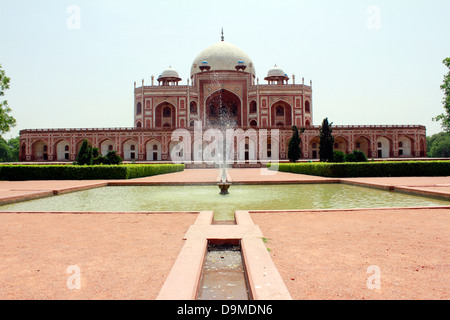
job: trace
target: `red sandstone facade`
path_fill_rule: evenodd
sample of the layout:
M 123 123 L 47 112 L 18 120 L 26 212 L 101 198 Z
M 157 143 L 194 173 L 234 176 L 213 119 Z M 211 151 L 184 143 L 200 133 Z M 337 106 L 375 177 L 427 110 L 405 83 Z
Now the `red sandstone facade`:
M 260 159 L 261 143 L 265 144 L 270 155 L 272 146 L 279 144 L 279 160 L 286 160 L 288 142 L 292 135 L 292 126 L 304 127 L 305 131 L 302 135 L 302 159 L 317 159 L 319 155 L 319 126 L 313 126 L 313 116 L 312 83 L 306 85 L 303 80 L 299 84 L 295 83 L 295 77 L 289 78 L 278 66 L 270 69 L 265 80 L 268 84 L 259 84 L 250 58 L 240 49 L 226 42 L 222 41 L 204 50 L 195 60 L 191 69 L 191 77 L 187 85 L 177 85 L 181 79 L 176 70 L 169 68 L 158 77 L 156 86 L 153 76 L 150 86 L 135 87 L 134 95 L 135 104 L 134 115 L 134 126 L 130 128 L 82 129 L 29 129 L 20 131 L 20 161 L 44 161 L 55 162 L 74 161 L 83 139 L 86 139 L 104 155 L 109 150 L 115 150 L 125 161 L 172 161 L 170 151 L 177 143 L 171 140 L 174 129 L 185 129 L 191 134 L 191 145 L 184 152 L 191 154 L 195 151 L 193 145 L 198 143 L 205 147 L 204 141 L 195 141 L 194 132 L 194 122 L 200 121 L 204 131 L 226 123 L 231 127 L 245 130 L 252 129 L 259 133 L 263 130 L 279 129 L 278 141 L 272 141 L 273 137 L 261 138 L 263 135 L 249 136 L 235 142 L 236 158 L 251 160 Z M 392 126 L 369 125 L 367 126 L 334 126 L 335 149 L 348 153 L 356 149 L 361 150 L 370 158 L 426 157 L 426 130 L 424 126 L 414 125 Z

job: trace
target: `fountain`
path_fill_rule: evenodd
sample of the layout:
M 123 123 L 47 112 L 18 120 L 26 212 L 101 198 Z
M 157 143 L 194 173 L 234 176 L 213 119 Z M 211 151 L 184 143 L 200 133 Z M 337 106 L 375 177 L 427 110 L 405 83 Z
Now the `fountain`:
M 225 167 L 222 167 L 221 170 L 221 179 L 218 185 L 221 191 L 220 192 L 221 195 L 225 195 L 229 194 L 228 190 L 231 185 L 231 183 L 227 181 L 227 172 Z
M 220 189 L 220 194 L 225 195 L 229 194 L 229 190 L 231 183 L 227 178 L 227 171 L 228 165 L 234 161 L 234 153 L 232 145 L 234 141 L 228 141 L 227 130 L 232 130 L 237 126 L 238 112 L 238 104 L 237 97 L 233 93 L 226 90 L 222 88 L 213 93 L 207 100 L 207 118 L 205 122 L 208 127 L 218 131 L 221 138 L 215 141 L 216 145 L 214 160 L 217 168 L 220 170 L 219 182 L 217 184 Z M 213 82 L 220 87 L 219 74 L 217 73 L 213 73 Z

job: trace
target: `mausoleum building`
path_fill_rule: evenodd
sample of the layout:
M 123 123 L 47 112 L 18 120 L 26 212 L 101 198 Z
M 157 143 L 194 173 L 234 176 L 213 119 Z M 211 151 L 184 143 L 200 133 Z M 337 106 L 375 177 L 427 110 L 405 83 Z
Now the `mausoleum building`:
M 235 158 L 254 161 L 260 158 L 262 149 L 271 157 L 274 146 L 278 147 L 279 160 L 286 160 L 288 143 L 292 135 L 292 125 L 306 129 L 301 136 L 302 159 L 317 159 L 319 155 L 319 125 L 313 125 L 313 105 L 312 82 L 305 83 L 304 78 L 286 74 L 284 67 L 276 65 L 268 70 L 262 84 L 256 76 L 255 66 L 249 56 L 237 46 L 224 41 L 222 36 L 222 40 L 205 49 L 194 59 L 187 84 L 180 84 L 182 79 L 177 70 L 170 66 L 157 77 L 152 76 L 150 85 L 143 84 L 134 88 L 134 123 L 130 128 L 44 129 L 28 129 L 20 131 L 20 161 L 73 162 L 82 143 L 86 139 L 103 154 L 113 149 L 126 161 L 154 161 L 171 162 L 171 149 L 179 142 L 173 141 L 172 134 L 175 129 L 183 129 L 190 134 L 188 147 L 182 151 L 192 155 L 205 147 L 205 142 L 194 136 L 194 129 L 201 127 L 202 132 L 214 127 L 241 129 L 245 132 L 257 133 L 236 138 Z M 363 151 L 370 158 L 426 157 L 426 128 L 421 125 L 333 125 L 334 148 L 348 154 L 356 149 Z M 270 135 L 274 129 L 280 130 L 278 135 Z

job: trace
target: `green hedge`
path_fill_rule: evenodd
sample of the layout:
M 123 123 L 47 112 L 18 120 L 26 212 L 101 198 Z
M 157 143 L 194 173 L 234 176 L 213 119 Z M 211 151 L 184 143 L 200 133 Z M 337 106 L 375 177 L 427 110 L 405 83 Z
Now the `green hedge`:
M 184 171 L 184 164 L 127 164 L 125 165 L 98 165 L 90 166 L 68 165 L 0 165 L 0 180 L 20 181 L 33 180 L 97 180 L 120 179 L 129 179 L 156 175 L 180 171 Z
M 373 161 L 371 162 L 349 163 L 326 163 L 322 162 L 308 163 L 279 163 L 278 171 L 286 172 L 336 178 L 355 177 L 390 177 L 413 176 L 450 176 L 450 161 L 389 161 L 377 162 Z M 270 163 L 268 165 L 270 170 Z M 271 170 L 277 170 L 273 168 Z

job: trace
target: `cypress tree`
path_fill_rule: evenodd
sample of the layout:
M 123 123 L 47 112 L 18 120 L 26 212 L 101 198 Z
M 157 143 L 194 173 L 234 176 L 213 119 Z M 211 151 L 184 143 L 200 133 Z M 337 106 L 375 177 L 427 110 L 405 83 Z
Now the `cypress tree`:
M 293 136 L 292 137 L 289 141 L 288 150 L 288 158 L 291 162 L 295 162 L 301 158 L 301 146 L 300 148 L 301 140 L 298 128 L 295 126 L 292 127 L 293 132 Z M 305 131 L 304 130 L 303 127 L 301 132 Z
M 329 162 L 333 161 L 334 145 L 334 138 L 332 135 L 332 123 L 328 123 L 328 118 L 325 118 L 322 123 L 322 126 L 320 130 L 320 142 L 319 151 L 320 161 L 323 162 Z
M 93 163 L 93 150 L 86 139 L 84 139 L 82 144 L 79 150 L 76 161 L 78 165 L 92 165 Z

